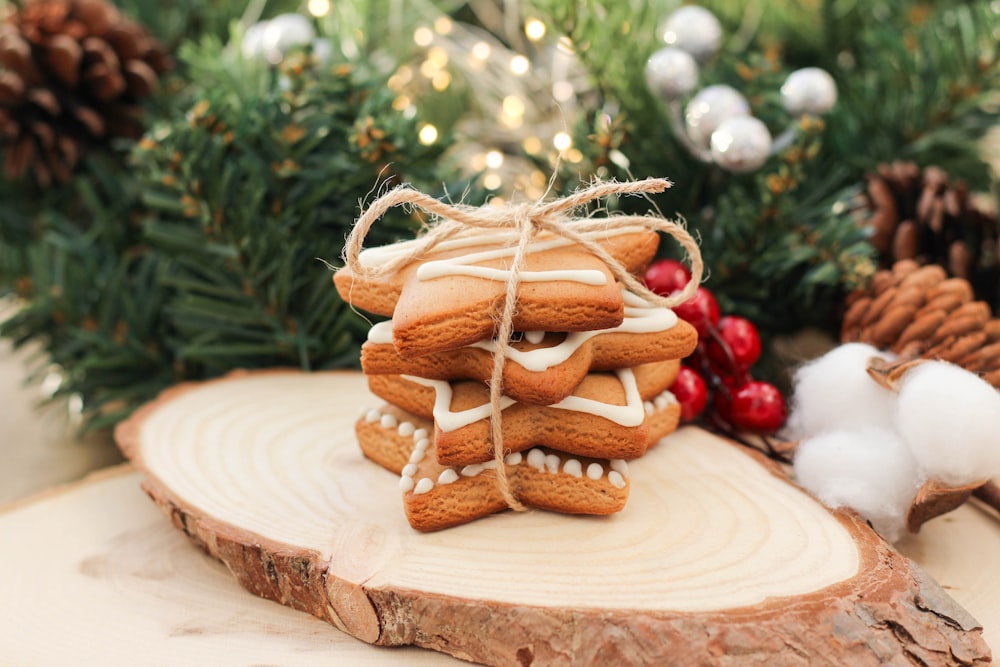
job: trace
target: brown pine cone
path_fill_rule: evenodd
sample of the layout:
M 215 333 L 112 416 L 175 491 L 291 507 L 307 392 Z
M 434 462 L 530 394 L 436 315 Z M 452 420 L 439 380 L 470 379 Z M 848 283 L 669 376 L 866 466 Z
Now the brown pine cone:
M 842 326 L 841 342 L 864 342 L 895 353 L 902 359 L 928 358 L 952 362 L 980 375 L 993 386 L 1000 388 L 1000 319 L 991 317 L 990 307 L 984 302 L 974 300 L 973 291 L 968 281 L 961 278 L 949 278 L 943 268 L 937 265 L 920 266 L 915 260 L 904 260 L 894 264 L 891 270 L 878 271 L 870 289 L 851 294 Z
M 69 179 L 85 150 L 116 137 L 137 137 L 142 133 L 140 100 L 158 88 L 158 76 L 170 68 L 170 58 L 143 27 L 124 18 L 114 6 L 103 0 L 27 0 L 20 9 L 7 14 L 0 23 L 0 147 L 4 152 L 4 175 L 12 180 L 30 171 L 40 186 Z
M 963 278 L 971 283 L 977 298 L 986 301 L 995 312 L 1000 312 L 1000 259 L 998 241 L 1000 226 L 995 212 L 971 195 L 963 182 L 951 183 L 947 173 L 936 167 L 921 169 L 911 161 L 879 165 L 877 172 L 868 176 L 863 209 L 867 211 L 861 223 L 872 230 L 871 242 L 878 253 L 881 268 L 889 268 L 894 262 L 912 259 L 921 264 L 938 264 L 945 268 L 949 276 Z

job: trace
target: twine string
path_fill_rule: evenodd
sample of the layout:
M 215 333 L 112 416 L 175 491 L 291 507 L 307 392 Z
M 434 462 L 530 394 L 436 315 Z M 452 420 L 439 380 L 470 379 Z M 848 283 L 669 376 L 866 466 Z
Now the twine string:
M 390 276 L 411 262 L 431 251 L 444 240 L 476 230 L 508 229 L 516 232 L 518 242 L 509 266 L 502 305 L 498 314 L 497 342 L 490 379 L 490 434 L 498 489 L 508 506 L 518 511 L 526 510 L 511 490 L 506 471 L 502 429 L 502 378 L 506 360 L 506 348 L 512 334 L 520 274 L 533 240 L 540 232 L 547 232 L 566 239 L 584 248 L 602 261 L 620 283 L 652 305 L 671 308 L 689 299 L 700 284 L 704 266 L 697 243 L 682 225 L 664 218 L 647 215 L 615 215 L 602 218 L 587 217 L 571 220 L 569 215 L 594 201 L 614 195 L 649 194 L 662 192 L 672 185 L 665 178 L 625 182 L 601 182 L 554 201 L 509 205 L 505 207 L 474 207 L 443 202 L 404 185 L 396 188 L 375 200 L 360 216 L 345 243 L 343 257 L 346 265 L 358 276 L 370 279 Z M 692 278 L 682 290 L 671 295 L 661 296 L 651 291 L 596 241 L 586 234 L 624 226 L 639 226 L 668 234 L 682 246 L 688 255 Z M 372 226 L 387 212 L 397 206 L 412 206 L 430 213 L 432 223 L 424 234 L 413 241 L 408 253 L 401 253 L 378 265 L 366 265 L 359 260 L 364 241 Z

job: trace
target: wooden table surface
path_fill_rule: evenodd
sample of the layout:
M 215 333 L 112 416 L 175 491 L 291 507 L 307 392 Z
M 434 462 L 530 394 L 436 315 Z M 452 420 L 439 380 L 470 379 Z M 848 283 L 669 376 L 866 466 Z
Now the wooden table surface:
M 0 341 L 0 445 L 4 459 L 0 471 L 0 543 L 0 601 L 0 662 L 7 665 L 64 665 L 68 654 L 80 658 L 75 664 L 352 665 L 412 664 L 427 665 L 464 664 L 452 658 L 418 649 L 384 649 L 368 646 L 305 614 L 259 599 L 244 591 L 221 565 L 205 556 L 176 531 L 139 488 L 140 476 L 127 465 L 112 467 L 67 487 L 58 485 L 120 460 L 114 449 L 98 439 L 76 442 L 65 408 L 35 411 L 39 389 L 22 385 L 24 353 L 15 355 Z M 897 546 L 921 565 L 984 625 L 986 641 L 1000 651 L 1000 517 L 971 502 L 955 512 L 928 523 L 919 535 L 909 536 Z M 127 618 L 129 633 L 118 631 Z M 52 628 L 58 628 L 58 641 L 53 640 Z

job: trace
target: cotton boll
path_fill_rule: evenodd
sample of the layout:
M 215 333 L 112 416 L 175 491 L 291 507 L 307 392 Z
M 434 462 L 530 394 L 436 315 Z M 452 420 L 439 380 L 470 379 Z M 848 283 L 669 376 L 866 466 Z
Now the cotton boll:
M 1000 475 L 1000 393 L 976 375 L 957 366 L 943 362 L 929 362 L 911 368 L 902 376 L 897 403 L 897 428 L 928 477 L 948 485 L 957 486 Z
M 900 537 L 904 529 L 907 511 L 922 481 L 913 455 L 898 434 L 886 429 L 868 427 L 854 431 L 832 431 L 803 440 L 796 451 L 794 469 L 798 483 L 807 489 L 825 505 L 832 508 L 850 507 L 870 522 L 885 539 L 893 542 Z
M 866 370 L 867 364 L 872 357 L 894 358 L 869 345 L 860 343 L 849 343 L 838 347 L 819 358 L 799 368 L 795 373 L 793 408 L 788 423 L 791 438 L 802 438 L 832 430 L 866 427 L 892 428 L 894 412 L 894 394 L 871 379 Z

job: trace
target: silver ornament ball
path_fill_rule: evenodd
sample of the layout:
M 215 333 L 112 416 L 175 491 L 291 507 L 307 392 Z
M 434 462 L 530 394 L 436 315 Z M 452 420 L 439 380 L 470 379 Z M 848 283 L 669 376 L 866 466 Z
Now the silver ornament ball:
M 715 15 L 708 10 L 699 6 L 691 5 L 681 7 L 674 11 L 667 19 L 665 25 L 664 40 L 666 44 L 679 48 L 689 53 L 699 62 L 703 62 L 710 58 L 719 50 L 722 34 L 722 27 Z
M 260 58 L 264 59 L 265 55 L 262 43 L 264 32 L 269 22 L 265 20 L 257 23 L 249 27 L 244 34 L 241 44 L 241 51 L 244 58 L 250 60 Z
M 780 90 L 781 96 L 785 109 L 791 114 L 797 116 L 805 114 L 821 115 L 830 111 L 837 101 L 837 87 L 831 75 L 824 70 L 816 67 L 809 67 L 794 71 L 787 78 Z
M 723 84 L 716 84 L 700 90 L 688 103 L 685 109 L 685 125 L 688 136 L 696 145 L 707 149 L 712 135 L 722 122 L 733 117 L 747 116 L 751 113 L 749 103 L 742 94 L 730 86 Z
M 744 173 L 754 171 L 764 164 L 770 154 L 772 142 L 771 135 L 764 123 L 752 116 L 743 116 L 730 118 L 721 123 L 711 137 L 711 153 L 714 162 L 726 170 L 738 173 Z
M 669 101 L 682 97 L 690 93 L 697 85 L 699 70 L 697 63 L 689 53 L 674 47 L 665 47 L 652 54 L 646 64 L 645 73 L 647 85 L 654 94 L 661 98 Z
M 311 20 L 301 14 L 287 13 L 276 16 L 269 21 L 261 36 L 261 46 L 267 59 L 273 63 L 278 63 L 291 48 L 310 44 L 316 36 Z
M 327 64 L 332 60 L 334 49 L 332 42 L 326 38 L 317 38 L 312 43 L 312 53 L 319 63 L 323 64 Z

